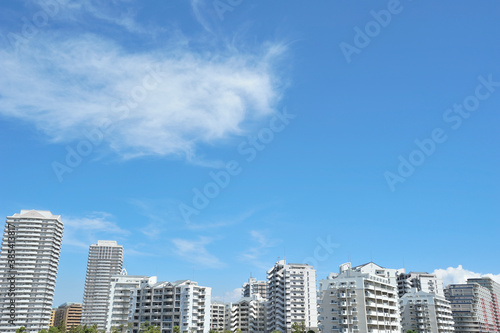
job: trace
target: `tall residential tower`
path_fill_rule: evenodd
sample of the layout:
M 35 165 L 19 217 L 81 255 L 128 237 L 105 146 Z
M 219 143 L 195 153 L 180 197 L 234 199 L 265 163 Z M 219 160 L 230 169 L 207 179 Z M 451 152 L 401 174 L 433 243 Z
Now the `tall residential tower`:
M 274 330 L 278 330 L 284 333 L 291 332 L 293 323 L 304 323 L 307 330 L 312 329 L 316 329 L 318 325 L 317 318 L 316 273 L 312 266 L 305 264 L 288 264 L 283 260 L 279 260 L 267 273 L 268 280 L 267 299 L 266 329 L 269 333 Z
M 17 328 L 24 326 L 28 333 L 35 333 L 42 329 L 48 329 L 51 317 L 53 299 L 63 234 L 63 223 L 59 215 L 54 215 L 49 211 L 21 210 L 21 212 L 8 217 L 4 231 L 0 259 L 0 332 L 7 333 L 15 332 Z
M 99 240 L 98 243 L 90 246 L 89 253 L 84 293 L 82 319 L 82 325 L 89 325 L 97 324 L 98 329 L 102 330 L 106 329 L 106 323 L 108 315 L 108 311 L 111 287 L 111 280 L 113 275 L 118 275 L 122 272 L 123 258 L 123 247 L 115 241 L 103 241 Z

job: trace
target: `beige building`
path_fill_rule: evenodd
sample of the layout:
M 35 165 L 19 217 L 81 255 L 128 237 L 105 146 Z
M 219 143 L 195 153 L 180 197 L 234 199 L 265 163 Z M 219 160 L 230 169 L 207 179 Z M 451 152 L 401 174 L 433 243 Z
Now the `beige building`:
M 78 326 L 81 324 L 82 304 L 78 303 L 64 303 L 55 310 L 53 326 L 59 326 L 63 322 L 66 329 L 66 333 L 70 328 Z

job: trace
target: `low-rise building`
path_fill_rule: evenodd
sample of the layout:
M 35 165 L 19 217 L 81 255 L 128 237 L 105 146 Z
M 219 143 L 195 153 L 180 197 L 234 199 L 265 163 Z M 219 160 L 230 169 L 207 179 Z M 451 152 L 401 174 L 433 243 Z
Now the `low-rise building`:
M 173 333 L 174 326 L 180 327 L 180 332 L 199 333 L 208 333 L 210 329 L 210 318 L 211 288 L 207 287 L 198 286 L 197 282 L 186 280 L 171 282 L 161 282 L 153 284 L 145 284 L 139 288 L 133 290 L 130 298 L 129 315 L 128 321 L 131 323 L 131 333 L 139 333 L 142 324 L 146 322 L 158 326 L 162 333 Z
M 82 308 L 82 303 L 64 303 L 56 309 L 54 316 L 54 321 L 53 326 L 58 326 L 62 323 L 66 329 L 66 332 L 70 330 L 70 328 L 79 326 L 81 324 Z

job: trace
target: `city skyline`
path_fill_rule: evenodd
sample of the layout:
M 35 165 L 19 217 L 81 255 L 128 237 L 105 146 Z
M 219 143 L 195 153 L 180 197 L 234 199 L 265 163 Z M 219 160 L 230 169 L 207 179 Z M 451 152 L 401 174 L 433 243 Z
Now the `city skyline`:
M 4 156 L 0 176 L 0 216 L 9 216 L 24 209 L 48 210 L 61 216 L 65 228 L 53 306 L 68 302 L 82 302 L 89 246 L 100 240 L 115 240 L 124 247 L 124 266 L 130 275 L 157 276 L 159 281 L 192 280 L 211 288 L 214 299 L 236 300 L 249 276 L 264 280 L 268 271 L 279 259 L 312 265 L 321 280 L 341 264 L 376 262 L 385 267 L 440 274 L 445 284 L 465 282 L 466 278 L 489 274 L 499 281 L 498 249 L 500 180 L 500 155 L 494 143 L 499 141 L 500 78 L 498 38 L 498 2 L 477 2 L 386 0 L 367 3 L 350 2 L 310 4 L 280 0 L 272 3 L 255 1 L 132 1 L 103 3 L 93 0 L 3 0 L 0 13 L 0 153 Z

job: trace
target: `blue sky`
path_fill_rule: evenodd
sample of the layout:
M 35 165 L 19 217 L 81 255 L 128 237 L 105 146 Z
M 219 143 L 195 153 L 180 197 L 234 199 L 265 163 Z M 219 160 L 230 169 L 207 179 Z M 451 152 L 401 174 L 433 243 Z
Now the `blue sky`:
M 100 239 L 115 239 L 126 248 L 124 265 L 130 274 L 157 275 L 159 280 L 193 279 L 211 288 L 218 299 L 233 300 L 250 274 L 261 279 L 278 258 L 314 264 L 320 278 L 350 259 L 356 265 L 372 260 L 383 266 L 418 271 L 437 271 L 449 283 L 479 274 L 500 274 L 498 241 L 500 209 L 499 149 L 500 67 L 498 1 L 379 1 L 363 2 L 249 1 L 144 1 L 42 0 L 38 1 L 3 1 L 0 13 L 0 82 L 1 184 L 0 216 L 9 216 L 23 209 L 39 209 L 62 215 L 65 231 L 54 304 L 82 300 L 88 246 Z

